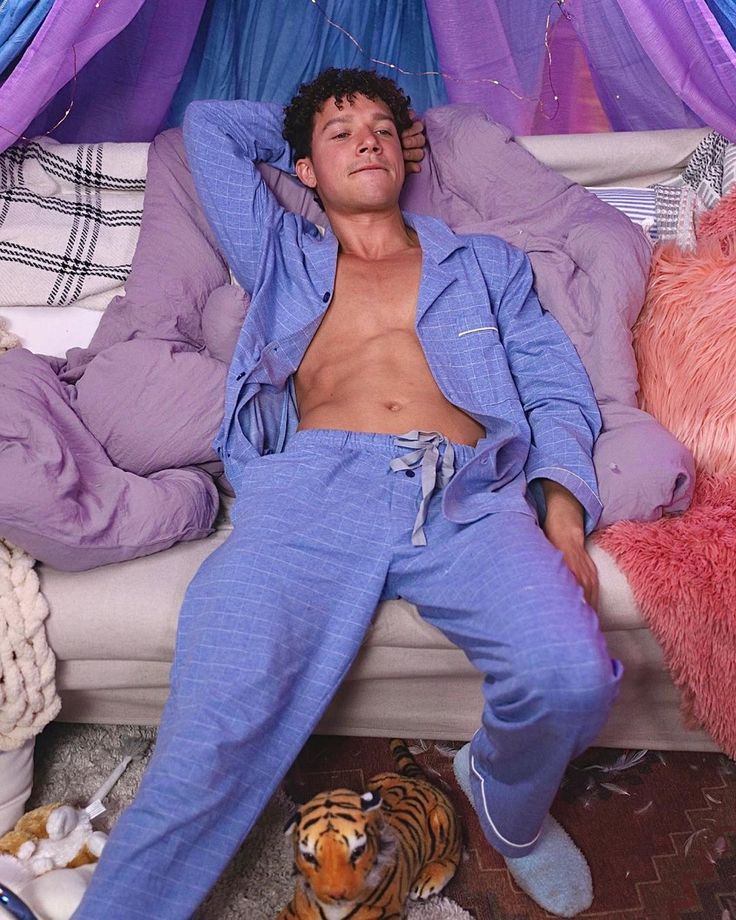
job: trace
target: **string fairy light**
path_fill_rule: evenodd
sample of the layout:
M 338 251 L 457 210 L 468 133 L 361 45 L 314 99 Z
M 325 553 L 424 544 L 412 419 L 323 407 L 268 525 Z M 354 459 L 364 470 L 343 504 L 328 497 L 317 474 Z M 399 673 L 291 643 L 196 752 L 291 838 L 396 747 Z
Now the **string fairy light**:
M 38 136 L 44 137 L 48 136 L 60 126 L 69 116 L 74 106 L 76 95 L 78 70 L 77 65 L 76 44 L 71 44 L 72 64 L 72 71 L 70 99 L 68 104 L 61 117 L 56 123 L 43 134 Z M 32 139 L 21 132 L 19 133 L 0 125 L 0 129 L 12 135 L 16 141 L 21 140 L 29 141 Z M 82 30 L 86 25 L 97 10 L 98 10 L 105 0 L 96 0 L 94 6 L 81 26 Z
M 542 116 L 551 120 L 556 116 L 559 110 L 559 97 L 554 86 L 552 74 L 552 53 L 550 43 L 550 36 L 552 28 L 552 13 L 556 6 L 566 20 L 571 21 L 572 17 L 565 7 L 565 0 L 552 0 L 546 18 L 544 38 L 549 84 L 553 99 L 556 103 L 553 115 L 546 115 L 543 97 L 532 97 L 518 93 L 515 89 L 494 78 L 464 78 L 439 70 L 417 71 L 406 70 L 394 62 L 385 61 L 372 57 L 353 34 L 338 23 L 332 20 L 317 0 L 309 0 L 329 25 L 345 35 L 370 62 L 386 67 L 402 75 L 415 76 L 438 76 L 445 80 L 468 85 L 490 84 L 506 91 L 519 101 L 526 102 L 537 102 Z

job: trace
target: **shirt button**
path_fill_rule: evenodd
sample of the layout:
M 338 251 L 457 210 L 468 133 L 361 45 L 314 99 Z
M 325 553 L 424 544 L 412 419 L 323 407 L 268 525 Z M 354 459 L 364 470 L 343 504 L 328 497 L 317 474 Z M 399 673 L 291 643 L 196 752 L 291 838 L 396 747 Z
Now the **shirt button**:
M 410 478 L 414 478 L 416 474 L 413 470 L 405 470 L 405 475 Z
M 240 372 L 236 377 L 236 381 L 240 381 L 245 375 L 245 372 Z
M 482 465 L 487 465 L 489 461 L 489 459 L 488 455 L 484 455 L 480 458 L 479 463 Z
M 330 292 L 328 291 L 324 293 L 323 298 L 322 298 L 324 303 L 327 303 L 330 299 Z

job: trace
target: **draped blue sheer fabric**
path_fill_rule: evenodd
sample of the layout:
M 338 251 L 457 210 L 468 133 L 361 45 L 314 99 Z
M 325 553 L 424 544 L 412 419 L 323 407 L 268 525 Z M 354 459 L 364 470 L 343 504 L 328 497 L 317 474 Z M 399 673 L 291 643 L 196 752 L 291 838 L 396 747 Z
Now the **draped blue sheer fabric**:
M 0 77 L 23 52 L 43 22 L 53 3 L 53 0 L 6 0 L 6 4 L 0 3 Z
M 608 0 L 571 0 L 568 4 L 574 27 L 586 51 L 595 88 L 613 129 L 617 131 L 647 130 L 697 126 L 705 124 L 676 93 L 642 46 L 619 2 Z M 663 4 L 661 16 L 668 16 Z
M 195 98 L 246 98 L 283 104 L 289 100 L 302 82 L 310 80 L 327 66 L 374 68 L 378 73 L 393 77 L 411 98 L 412 106 L 419 112 L 448 101 L 441 76 L 405 76 L 385 66 L 371 64 L 369 57 L 388 62 L 397 62 L 405 70 L 419 72 L 438 70 L 436 52 L 424 0 L 389 2 L 385 0 L 317 0 L 318 5 L 308 0 L 208 0 L 190 59 L 169 113 L 169 124 L 180 125 L 186 105 Z M 348 36 L 327 22 L 325 16 L 350 33 L 369 54 L 363 54 Z
M 732 48 L 736 49 L 736 0 L 706 0 L 707 5 L 716 19 L 728 40 Z

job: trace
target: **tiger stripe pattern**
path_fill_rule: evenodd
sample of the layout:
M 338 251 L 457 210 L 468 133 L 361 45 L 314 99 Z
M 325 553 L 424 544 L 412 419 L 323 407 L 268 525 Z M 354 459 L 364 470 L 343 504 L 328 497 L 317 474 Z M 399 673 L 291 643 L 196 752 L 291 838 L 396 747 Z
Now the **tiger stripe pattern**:
M 462 851 L 462 837 L 456 813 L 447 795 L 428 779 L 402 740 L 391 739 L 390 748 L 398 770 L 372 776 L 363 795 L 346 788 L 319 793 L 297 811 L 285 828 L 293 838 L 296 881 L 294 897 L 276 920 L 402 920 L 406 915 L 407 899 L 423 900 L 440 893 L 457 871 Z

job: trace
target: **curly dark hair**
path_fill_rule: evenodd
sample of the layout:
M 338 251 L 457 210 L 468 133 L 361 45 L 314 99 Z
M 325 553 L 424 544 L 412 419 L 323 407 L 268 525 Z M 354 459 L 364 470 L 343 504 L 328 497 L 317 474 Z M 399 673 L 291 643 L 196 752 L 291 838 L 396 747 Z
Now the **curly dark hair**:
M 328 68 L 312 81 L 301 85 L 297 93 L 284 108 L 283 138 L 290 144 L 295 162 L 311 155 L 312 134 L 315 114 L 319 112 L 327 100 L 334 97 L 338 108 L 342 108 L 344 98 L 352 105 L 355 95 L 360 94 L 372 100 L 381 99 L 390 110 L 399 133 L 412 124 L 409 112 L 410 98 L 390 79 L 369 70 Z

